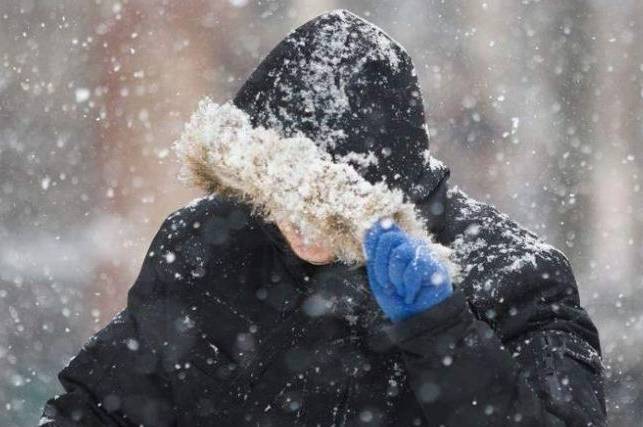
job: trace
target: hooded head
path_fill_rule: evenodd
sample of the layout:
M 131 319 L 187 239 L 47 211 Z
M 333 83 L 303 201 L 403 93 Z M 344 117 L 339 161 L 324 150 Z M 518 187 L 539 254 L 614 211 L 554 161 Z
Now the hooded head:
M 384 180 L 389 186 L 400 189 L 412 200 L 418 201 L 426 197 L 449 172 L 439 161 L 430 159 L 423 104 L 413 64 L 407 52 L 379 28 L 351 13 L 343 10 L 335 10 L 313 19 L 295 30 L 279 43 L 261 63 L 238 92 L 234 100 L 235 105 L 249 114 L 254 125 L 276 129 L 286 137 L 302 133 L 314 141 L 333 156 L 335 161 L 347 161 L 354 165 L 363 177 L 372 183 Z

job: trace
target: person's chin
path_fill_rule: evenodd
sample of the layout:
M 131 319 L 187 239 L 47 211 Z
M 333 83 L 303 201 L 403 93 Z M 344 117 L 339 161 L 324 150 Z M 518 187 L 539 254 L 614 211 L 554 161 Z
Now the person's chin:
M 312 264 L 317 265 L 321 265 L 330 263 L 332 261 L 327 257 L 323 257 L 315 256 L 310 254 L 305 250 L 297 248 L 299 249 L 295 253 L 302 259 Z
M 331 263 L 332 261 L 333 260 L 325 259 L 321 260 L 313 259 L 306 259 L 307 262 L 314 265 L 326 265 Z

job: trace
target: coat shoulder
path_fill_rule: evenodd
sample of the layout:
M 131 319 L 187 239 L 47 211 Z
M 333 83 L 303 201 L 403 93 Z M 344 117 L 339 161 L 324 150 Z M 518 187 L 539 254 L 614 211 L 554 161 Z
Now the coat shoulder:
M 226 284 L 230 282 L 229 277 L 252 263 L 269 243 L 267 236 L 260 225 L 260 220 L 254 216 L 247 205 L 230 199 L 216 196 L 208 196 L 196 200 L 172 213 L 163 221 L 146 254 L 141 270 L 134 286 L 130 289 L 128 301 L 130 306 L 137 307 L 150 305 L 150 301 L 166 304 L 169 300 L 184 299 L 197 294 L 203 289 L 227 293 Z
M 253 216 L 250 208 L 247 204 L 231 199 L 214 195 L 196 199 L 172 213 L 166 218 L 161 226 L 158 234 L 168 240 L 173 240 L 177 241 L 197 235 L 209 244 L 223 246 L 228 245 L 235 241 L 229 238 L 241 232 L 250 232 L 254 231 L 261 232 L 258 228 L 257 218 Z
M 571 270 L 571 266 L 565 254 L 553 246 L 545 242 L 537 235 L 491 205 L 474 200 L 458 188 L 448 190 L 447 216 L 450 241 L 460 259 L 467 262 L 463 265 L 466 274 L 477 268 L 484 268 L 484 264 L 493 264 L 498 273 L 510 276 L 517 274 L 523 275 L 527 272 L 541 271 L 550 269 Z
M 462 275 L 461 286 L 479 317 L 509 334 L 509 329 L 526 327 L 529 322 L 535 323 L 537 315 L 545 313 L 555 316 L 562 315 L 559 307 L 564 306 L 570 308 L 572 314 L 578 316 L 581 309 L 576 281 L 569 261 L 563 253 L 492 206 L 472 199 L 458 188 L 448 190 L 446 208 L 446 239 L 454 251 L 455 258 L 461 267 Z
M 203 277 L 208 269 L 218 266 L 217 270 L 223 269 L 226 263 L 234 258 L 236 265 L 252 254 L 254 249 L 267 242 L 267 237 L 260 224 L 260 220 L 253 215 L 248 205 L 234 200 L 216 196 L 208 196 L 196 200 L 169 215 L 162 224 L 148 252 L 147 257 L 154 259 L 156 273 L 162 280 L 171 282 L 184 281 L 190 282 Z
M 596 372 L 600 371 L 600 345 L 597 331 L 587 312 L 581 306 L 577 283 L 570 262 L 564 253 L 541 239 L 535 234 L 492 206 L 472 199 L 458 188 L 448 190 L 446 208 L 446 238 L 450 243 L 462 268 L 463 274 L 461 285 L 477 317 L 491 325 L 504 343 L 514 342 L 514 347 L 533 333 L 546 333 L 548 342 L 556 342 L 562 336 L 571 357 L 591 367 Z

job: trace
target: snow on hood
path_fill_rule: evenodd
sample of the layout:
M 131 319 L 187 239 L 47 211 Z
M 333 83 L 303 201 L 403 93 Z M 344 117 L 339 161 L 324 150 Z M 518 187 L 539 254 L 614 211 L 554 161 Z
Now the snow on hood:
M 253 125 L 274 129 L 284 136 L 304 134 L 332 156 L 335 161 L 346 161 L 354 165 L 359 173 L 371 183 L 385 180 L 390 187 L 399 188 L 412 200 L 417 201 L 427 197 L 448 172 L 445 166 L 430 156 L 421 92 L 412 60 L 403 47 L 375 25 L 345 10 L 335 10 L 320 15 L 292 31 L 269 53 L 243 85 L 233 101 L 236 106 L 250 115 Z
M 174 148 L 182 164 L 181 179 L 208 191 L 233 197 L 248 203 L 258 213 L 269 221 L 286 220 L 297 226 L 308 239 L 325 242 L 342 263 L 352 264 L 365 262 L 362 244 L 365 231 L 379 219 L 390 218 L 409 234 L 426 242 L 440 261 L 446 264 L 453 278 L 457 277 L 457 269 L 450 260 L 451 252 L 449 248 L 433 242 L 422 217 L 411 202 L 406 201 L 402 190 L 389 188 L 384 182 L 370 183 L 347 163 L 333 161 L 332 156 L 303 134 L 284 138 L 276 130 L 253 126 L 248 115 L 230 103 L 219 105 L 206 98 L 199 105 Z

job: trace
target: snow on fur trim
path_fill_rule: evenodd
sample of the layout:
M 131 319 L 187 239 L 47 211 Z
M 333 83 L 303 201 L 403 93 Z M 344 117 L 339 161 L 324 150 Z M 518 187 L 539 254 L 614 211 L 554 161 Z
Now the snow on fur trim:
M 247 114 L 230 103 L 219 105 L 205 97 L 173 147 L 181 163 L 180 179 L 210 192 L 234 197 L 249 203 L 253 209 L 269 221 L 288 221 L 298 227 L 302 234 L 310 241 L 321 239 L 334 251 L 338 260 L 347 264 L 363 264 L 365 260 L 362 243 L 366 230 L 379 219 L 390 218 L 411 236 L 425 240 L 438 258 L 447 266 L 454 280 L 458 271 L 451 259 L 451 249 L 434 242 L 428 233 L 426 225 L 412 203 L 406 202 L 400 190 L 390 188 L 383 182 L 372 184 L 366 180 L 348 163 L 334 162 L 330 154 L 321 149 L 310 139 L 302 135 L 284 138 L 275 130 L 252 126 Z

